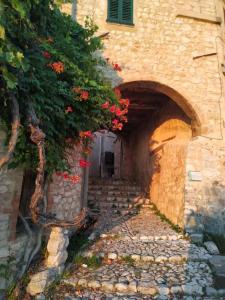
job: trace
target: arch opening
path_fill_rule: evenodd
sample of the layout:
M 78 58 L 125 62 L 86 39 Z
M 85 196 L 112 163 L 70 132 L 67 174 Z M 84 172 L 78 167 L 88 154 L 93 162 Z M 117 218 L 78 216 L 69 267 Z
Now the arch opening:
M 146 197 L 150 199 L 164 215 L 174 223 L 182 227 L 184 222 L 184 196 L 186 155 L 189 142 L 192 137 L 200 133 L 200 122 L 197 115 L 187 100 L 171 88 L 165 86 L 155 82 L 139 81 L 122 84 L 119 88 L 123 98 L 129 98 L 130 104 L 128 115 L 128 122 L 121 133 L 116 136 L 111 133 L 106 133 L 96 140 L 91 160 L 93 165 L 90 171 L 90 177 L 113 178 L 124 179 L 138 184 L 141 188 Z M 105 149 L 110 149 L 114 156 L 113 166 L 114 170 L 110 174 L 101 169 L 96 172 L 96 156 L 100 162 L 105 161 Z
M 122 156 L 121 171 L 122 177 L 136 182 L 141 186 L 144 193 L 169 220 L 181 227 L 184 227 L 184 195 L 186 155 L 189 142 L 192 137 L 200 133 L 200 122 L 197 115 L 189 103 L 182 96 L 172 89 L 155 82 L 150 82 L 142 81 L 126 83 L 120 86 L 123 97 L 130 99 L 130 107 L 128 115 L 128 123 L 125 127 L 122 133 L 123 157 Z

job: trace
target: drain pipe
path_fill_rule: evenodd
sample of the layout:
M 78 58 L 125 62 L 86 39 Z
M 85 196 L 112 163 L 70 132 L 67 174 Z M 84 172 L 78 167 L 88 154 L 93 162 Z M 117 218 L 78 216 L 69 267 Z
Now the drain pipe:
M 72 7 L 71 16 L 74 21 L 76 21 L 77 17 L 76 19 L 77 15 L 77 0 L 73 0 L 72 3 Z

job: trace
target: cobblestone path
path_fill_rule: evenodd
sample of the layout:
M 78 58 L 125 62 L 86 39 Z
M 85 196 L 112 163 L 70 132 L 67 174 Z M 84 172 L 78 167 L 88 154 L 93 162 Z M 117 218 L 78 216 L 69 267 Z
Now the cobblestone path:
M 193 244 L 182 235 L 173 230 L 170 225 L 160 219 L 151 208 L 151 205 L 146 205 L 137 212 L 134 210 L 128 215 L 120 215 L 114 214 L 109 210 L 105 210 L 98 222 L 96 226 L 95 231 L 91 238 L 95 235 L 99 237 L 86 249 L 81 254 L 88 259 L 100 257 L 102 263 L 96 268 L 92 268 L 81 264 L 78 268 L 73 268 L 68 278 L 62 280 L 60 287 L 54 296 L 54 299 L 63 299 L 68 300 L 83 299 L 108 300 L 131 299 L 135 300 L 144 299 L 156 299 L 161 300 L 171 299 L 202 300 L 225 299 L 225 290 L 216 290 L 214 287 L 213 275 L 208 262 L 211 256 L 204 247 L 198 246 Z

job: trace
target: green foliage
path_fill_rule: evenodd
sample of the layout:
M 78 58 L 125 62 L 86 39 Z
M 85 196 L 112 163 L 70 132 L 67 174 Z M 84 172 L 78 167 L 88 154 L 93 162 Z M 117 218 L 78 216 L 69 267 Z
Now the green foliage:
M 88 235 L 87 235 L 83 232 L 76 234 L 71 237 L 70 240 L 68 248 L 68 262 L 69 262 L 73 261 L 74 257 L 76 257 L 79 251 L 80 251 L 87 247 L 90 243 L 88 239 Z
M 113 92 L 110 84 L 105 81 L 97 65 L 104 63 L 95 53 L 102 48 L 100 40 L 93 36 L 97 29 L 89 18 L 84 28 L 69 17 L 61 13 L 54 0 L 0 0 L 0 89 L 1 93 L 0 106 L 1 104 L 0 117 L 9 137 L 11 128 L 11 108 L 9 98 L 9 93 L 14 93 L 19 103 L 21 120 L 21 129 L 14 157 L 10 167 L 21 165 L 32 169 L 36 168 L 38 159 L 35 145 L 30 140 L 27 127 L 29 119 L 28 115 L 31 104 L 34 108 L 40 121 L 40 126 L 46 135 L 46 149 L 47 171 L 51 173 L 56 170 L 67 170 L 66 161 L 64 155 L 64 149 L 68 146 L 65 139 L 70 138 L 74 139 L 78 138 L 79 132 L 89 130 L 93 131 L 111 126 L 112 114 L 107 110 L 102 110 L 101 105 L 106 101 L 118 104 L 118 100 Z M 79 93 L 73 90 L 77 87 L 89 93 L 88 100 L 83 102 Z M 66 112 L 67 106 L 72 107 L 73 112 Z M 62 69 L 57 69 L 60 62 Z M 58 1 L 59 5 L 66 1 Z
M 94 269 L 96 269 L 100 267 L 102 263 L 101 259 L 95 255 L 94 255 L 90 257 L 84 257 L 81 255 L 76 255 L 73 260 L 73 264 L 74 263 L 76 267 L 80 267 L 83 264 L 87 265 L 87 267 Z
M 123 256 L 121 260 L 125 263 L 130 266 L 133 266 L 135 262 L 131 257 L 132 256 L 124 256 L 124 258 Z
M 161 220 L 167 222 L 173 230 L 177 232 L 178 233 L 183 234 L 183 230 L 177 225 L 176 225 L 169 220 L 164 214 L 162 214 L 154 204 L 151 205 L 153 206 L 152 209 L 155 213 Z

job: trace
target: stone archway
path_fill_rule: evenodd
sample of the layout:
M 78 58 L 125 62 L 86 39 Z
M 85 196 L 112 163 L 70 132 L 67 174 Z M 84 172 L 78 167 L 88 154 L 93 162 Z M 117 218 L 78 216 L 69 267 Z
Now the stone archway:
M 128 115 L 128 124 L 125 128 L 123 135 L 124 145 L 124 155 L 121 168 L 123 177 L 137 181 L 142 188 L 151 200 L 164 215 L 174 223 L 182 227 L 184 226 L 184 200 L 185 178 L 186 154 L 189 142 L 193 137 L 201 133 L 201 126 L 199 118 L 192 106 L 185 98 L 173 89 L 161 84 L 154 82 L 142 81 L 138 82 L 136 81 L 123 84 L 120 87 L 123 97 L 128 97 L 131 101 L 130 111 Z

